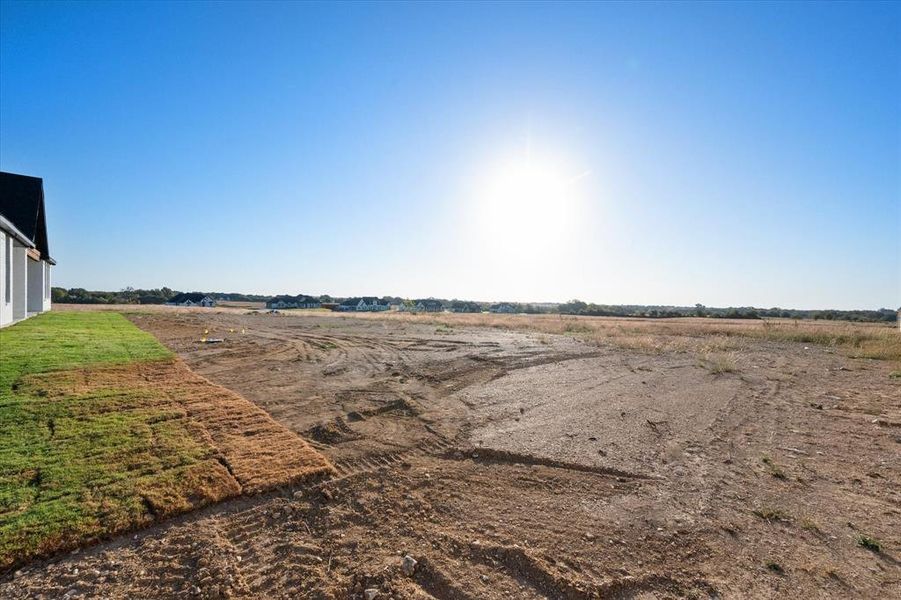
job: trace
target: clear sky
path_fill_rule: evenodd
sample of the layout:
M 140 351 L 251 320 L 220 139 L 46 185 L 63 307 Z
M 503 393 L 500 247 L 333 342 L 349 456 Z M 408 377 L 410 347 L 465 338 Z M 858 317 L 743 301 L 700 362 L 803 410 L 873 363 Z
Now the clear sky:
M 56 285 L 94 289 L 167 286 L 183 290 L 457 297 L 485 300 L 564 301 L 573 298 L 602 303 L 745 305 L 809 308 L 893 308 L 901 305 L 901 9 L 898 4 L 710 3 L 700 4 L 337 4 L 5 3 L 0 4 L 0 169 L 44 177 Z

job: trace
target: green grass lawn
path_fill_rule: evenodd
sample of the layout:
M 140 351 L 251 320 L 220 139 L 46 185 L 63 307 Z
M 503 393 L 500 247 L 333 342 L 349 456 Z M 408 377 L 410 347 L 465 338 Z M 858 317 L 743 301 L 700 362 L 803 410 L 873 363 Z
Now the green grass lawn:
M 140 330 L 119 314 L 104 312 L 49 312 L 0 331 L 0 394 L 9 392 L 16 379 L 26 374 L 80 367 L 102 363 L 125 363 L 140 360 L 156 360 L 170 358 L 172 354 L 152 336 Z
M 149 335 L 118 314 L 103 312 L 48 312 L 0 331 L 0 570 L 36 556 L 68 548 L 116 532 L 147 523 L 158 517 L 227 496 L 228 475 L 205 436 L 160 386 L 128 385 L 128 378 L 104 378 L 110 366 L 149 361 L 171 361 L 173 355 Z

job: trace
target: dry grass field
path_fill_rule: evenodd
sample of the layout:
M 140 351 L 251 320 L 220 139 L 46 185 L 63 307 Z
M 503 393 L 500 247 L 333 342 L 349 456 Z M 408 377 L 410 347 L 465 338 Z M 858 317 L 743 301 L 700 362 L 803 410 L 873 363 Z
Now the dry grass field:
M 595 317 L 556 315 L 437 313 L 403 313 L 399 312 L 363 313 L 336 313 L 324 310 L 280 310 L 280 316 L 333 317 L 427 324 L 446 327 L 481 327 L 569 335 L 591 343 L 607 343 L 648 352 L 732 349 L 741 346 L 734 339 L 746 338 L 814 344 L 838 350 L 852 357 L 877 359 L 901 363 L 901 337 L 896 324 L 876 323 L 855 323 L 843 321 L 776 319 L 647 318 Z M 107 311 L 137 314 L 171 313 L 174 309 L 181 313 L 210 314 L 212 309 L 196 308 L 174 308 L 157 305 L 67 305 L 63 310 L 86 311 Z M 211 313 L 245 314 L 265 308 L 262 303 L 224 302 Z
M 512 315 L 490 314 L 421 313 L 371 314 L 355 315 L 359 318 L 392 319 L 411 322 L 423 322 L 450 327 L 488 327 L 576 336 L 590 343 L 615 345 L 620 347 L 657 353 L 667 351 L 709 352 L 719 350 L 741 350 L 741 338 L 816 344 L 841 351 L 849 356 L 901 362 L 901 338 L 895 324 L 831 321 L 809 321 L 786 319 L 748 320 L 744 319 L 682 318 L 664 319 L 572 316 L 560 315 Z
M 183 310 L 154 307 L 119 307 L 140 328 L 153 334 L 199 376 L 246 397 L 281 426 L 305 439 L 335 466 L 335 475 L 315 485 L 290 486 L 219 503 L 74 554 L 29 564 L 0 582 L 2 597 L 396 598 L 623 598 L 898 597 L 901 593 L 901 464 L 901 378 L 897 377 L 901 335 L 890 327 L 824 322 L 620 319 L 509 315 L 342 315 L 297 310 L 268 316 L 237 308 Z M 225 340 L 215 344 L 199 343 L 205 333 Z M 273 444 L 270 460 L 287 449 Z

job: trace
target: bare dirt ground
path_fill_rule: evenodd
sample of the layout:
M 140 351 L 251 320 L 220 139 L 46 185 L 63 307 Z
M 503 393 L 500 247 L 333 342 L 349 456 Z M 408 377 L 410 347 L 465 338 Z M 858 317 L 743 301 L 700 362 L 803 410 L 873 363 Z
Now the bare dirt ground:
M 157 311 L 130 316 L 137 325 L 153 333 L 203 376 L 243 395 L 314 445 L 333 462 L 339 474 L 326 482 L 226 501 L 129 536 L 50 561 L 31 564 L 0 583 L 0 597 L 169 598 L 364 598 L 367 590 L 378 590 L 377 598 L 658 598 L 901 597 L 901 385 L 888 362 L 848 358 L 820 345 L 741 339 L 725 365 L 686 351 L 645 351 L 549 334 L 355 317 L 246 315 L 239 311 Z M 401 566 L 405 554 L 419 562 L 406 575 Z M 225 342 L 200 345 L 204 330 Z M 881 545 L 878 553 L 860 544 L 871 537 Z

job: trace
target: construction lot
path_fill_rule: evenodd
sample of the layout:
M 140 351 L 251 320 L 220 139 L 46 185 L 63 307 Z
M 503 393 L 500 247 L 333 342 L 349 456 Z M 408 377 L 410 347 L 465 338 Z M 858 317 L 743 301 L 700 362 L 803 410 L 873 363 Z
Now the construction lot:
M 154 335 L 196 373 L 244 397 L 319 451 L 337 470 L 326 481 L 243 495 L 55 559 L 34 562 L 3 578 L 0 597 L 139 598 L 465 598 L 894 597 L 901 595 L 901 382 L 896 361 L 851 357 L 844 347 L 791 341 L 785 336 L 743 332 L 739 323 L 734 334 L 711 330 L 703 320 L 612 326 L 600 336 L 589 319 L 493 321 L 486 315 L 401 316 L 267 315 L 238 310 L 157 310 L 126 315 L 140 328 Z M 874 348 L 895 343 L 880 330 Z M 200 343 L 205 336 L 224 342 Z

